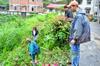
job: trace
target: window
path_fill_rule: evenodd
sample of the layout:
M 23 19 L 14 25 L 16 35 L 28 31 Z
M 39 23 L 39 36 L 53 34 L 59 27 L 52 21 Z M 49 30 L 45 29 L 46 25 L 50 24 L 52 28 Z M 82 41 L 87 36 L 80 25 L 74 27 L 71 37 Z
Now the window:
M 89 7 L 85 8 L 87 14 L 90 14 L 91 9 L 92 8 Z
M 87 4 L 91 4 L 91 1 L 93 0 L 87 0 Z
M 88 15 L 90 12 L 90 10 L 87 9 L 86 12 Z
M 34 11 L 34 8 L 32 6 L 32 11 Z
M 52 10 L 54 9 L 49 9 L 50 12 L 54 11 Z
M 17 10 L 17 7 L 15 5 L 14 10 Z

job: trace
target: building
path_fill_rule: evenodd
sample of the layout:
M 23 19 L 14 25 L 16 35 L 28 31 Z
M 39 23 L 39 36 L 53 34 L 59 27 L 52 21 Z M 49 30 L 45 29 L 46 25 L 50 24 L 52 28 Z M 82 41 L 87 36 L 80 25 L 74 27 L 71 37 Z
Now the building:
M 80 7 L 81 8 L 85 11 L 87 15 L 93 15 L 97 12 L 97 8 L 95 4 L 96 4 L 96 0 L 82 0 L 82 3 L 79 5 Z
M 64 15 L 64 10 L 63 10 L 65 5 L 67 4 L 48 4 L 47 7 L 47 13 L 51 12 L 56 13 L 58 13 L 58 15 Z
M 43 12 L 43 4 L 42 0 L 9 0 L 9 11 L 22 12 Z
M 100 0 L 96 0 L 97 12 L 97 18 L 99 24 L 100 22 Z

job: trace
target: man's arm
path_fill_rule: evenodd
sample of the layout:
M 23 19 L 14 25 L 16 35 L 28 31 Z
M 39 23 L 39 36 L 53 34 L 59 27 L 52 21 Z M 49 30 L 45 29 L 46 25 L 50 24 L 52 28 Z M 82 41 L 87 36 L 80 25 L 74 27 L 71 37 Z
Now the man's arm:
M 82 17 L 83 16 L 79 15 L 77 16 L 75 22 L 76 20 L 74 28 L 74 39 L 78 39 L 82 34 L 83 29 L 82 24 Z

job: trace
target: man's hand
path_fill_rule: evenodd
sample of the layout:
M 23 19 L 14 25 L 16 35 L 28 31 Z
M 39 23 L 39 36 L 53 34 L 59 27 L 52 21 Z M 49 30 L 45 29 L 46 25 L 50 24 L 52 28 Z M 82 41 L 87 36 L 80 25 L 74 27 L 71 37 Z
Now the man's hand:
M 70 18 L 67 18 L 67 21 L 72 21 L 74 19 Z
M 75 39 L 71 40 L 70 44 L 71 42 L 71 44 L 75 44 L 75 40 L 73 40 Z

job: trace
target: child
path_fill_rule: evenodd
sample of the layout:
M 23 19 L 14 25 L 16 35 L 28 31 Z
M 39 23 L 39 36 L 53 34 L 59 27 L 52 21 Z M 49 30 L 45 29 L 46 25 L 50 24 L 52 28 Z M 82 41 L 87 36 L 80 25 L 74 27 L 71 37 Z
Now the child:
M 33 37 L 35 41 L 37 40 L 38 32 L 37 28 L 35 27 L 33 27 L 32 32 Z
M 32 59 L 32 62 L 33 66 L 36 66 L 35 60 L 35 56 L 39 53 L 40 50 L 39 47 L 35 41 L 31 41 L 31 39 L 29 38 L 27 38 L 27 42 L 29 43 L 28 47 L 29 53 Z

